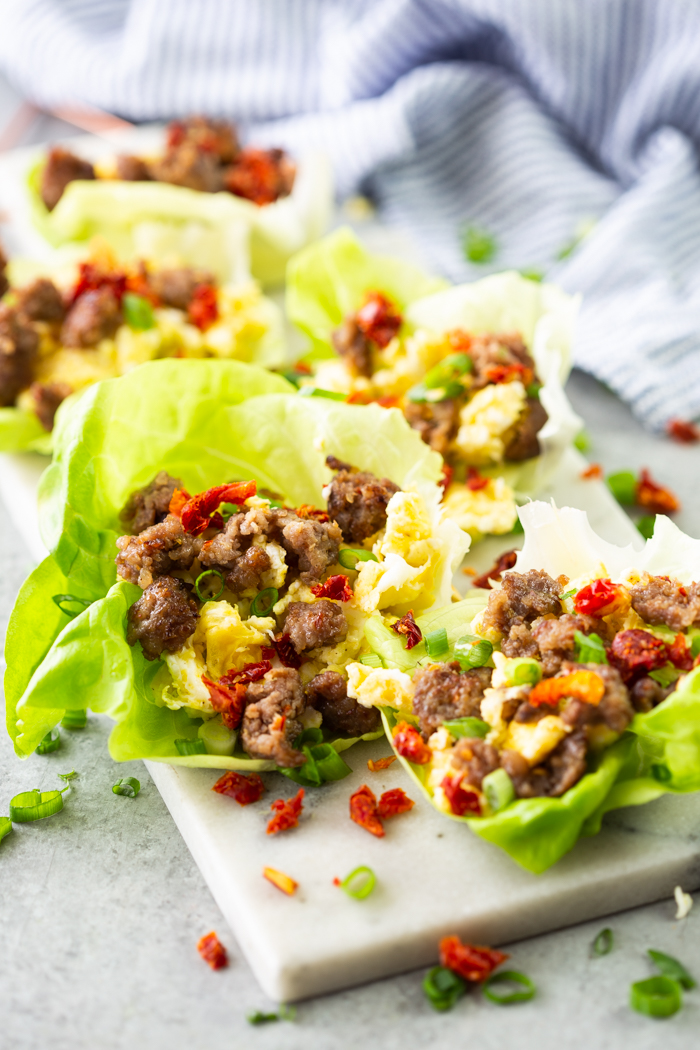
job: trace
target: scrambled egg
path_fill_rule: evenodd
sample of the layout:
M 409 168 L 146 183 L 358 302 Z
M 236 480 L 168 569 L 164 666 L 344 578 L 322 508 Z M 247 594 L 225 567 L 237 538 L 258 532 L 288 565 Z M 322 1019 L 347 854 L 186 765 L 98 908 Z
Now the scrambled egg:
M 487 534 L 503 534 L 511 531 L 517 520 L 517 510 L 513 491 L 503 478 L 491 478 L 485 487 L 476 491 L 470 490 L 465 484 L 451 483 L 443 503 L 448 516 L 476 540 Z
M 502 462 L 505 446 L 504 436 L 516 423 L 526 405 L 526 391 L 522 383 L 517 380 L 507 383 L 491 384 L 478 391 L 460 411 L 460 425 L 454 444 L 467 463 L 474 465 L 483 465 Z
M 510 722 L 504 744 L 505 748 L 518 751 L 533 767 L 539 763 L 560 743 L 570 730 L 562 720 L 557 715 L 548 715 L 535 723 L 528 723 Z
M 405 716 L 412 713 L 413 687 L 410 676 L 404 672 L 394 669 L 376 669 L 357 663 L 351 663 L 346 668 L 348 676 L 348 695 L 357 699 L 358 703 L 366 707 L 391 707 Z

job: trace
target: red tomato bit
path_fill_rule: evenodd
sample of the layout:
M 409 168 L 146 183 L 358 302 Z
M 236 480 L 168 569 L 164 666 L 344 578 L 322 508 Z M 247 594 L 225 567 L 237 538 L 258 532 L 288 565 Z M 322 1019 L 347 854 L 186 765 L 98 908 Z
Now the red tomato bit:
M 422 632 L 415 620 L 411 609 L 406 614 L 391 625 L 392 630 L 406 638 L 405 648 L 409 650 L 417 645 L 422 639 Z
M 187 311 L 188 321 L 202 331 L 206 330 L 219 318 L 217 291 L 214 285 L 206 283 L 195 286 Z
M 684 635 L 680 633 L 676 635 L 672 644 L 667 647 L 668 658 L 673 665 L 678 669 L 687 671 L 693 669 L 694 660 L 686 639 Z
M 423 765 L 431 762 L 432 752 L 423 740 L 419 732 L 411 725 L 403 721 L 398 723 L 394 730 L 392 741 L 394 748 L 400 756 L 416 764 Z
M 312 519 L 321 522 L 327 522 L 330 520 L 327 511 L 320 509 L 308 504 L 302 504 L 296 508 L 297 516 L 304 519 Z
M 454 475 L 454 468 L 446 463 L 443 463 L 442 470 L 443 477 L 438 484 L 443 489 L 443 496 L 446 494 Z
M 312 594 L 318 598 L 325 598 L 335 600 L 342 602 L 349 602 L 353 597 L 353 592 L 349 584 L 348 576 L 343 575 L 336 575 L 330 577 L 323 583 L 312 588 Z
M 621 587 L 612 583 L 609 579 L 596 579 L 589 585 L 581 589 L 573 598 L 576 613 L 599 617 L 610 614 L 625 596 Z
M 442 781 L 441 786 L 449 803 L 453 814 L 460 816 L 470 815 L 481 816 L 481 801 L 478 793 L 471 787 L 466 788 L 462 786 L 461 778 L 446 776 Z
M 265 786 L 260 776 L 254 773 L 246 775 L 233 771 L 227 771 L 214 785 L 212 790 L 218 793 L 234 799 L 239 805 L 244 806 L 254 803 L 260 799 L 265 790 Z
M 405 793 L 402 788 L 395 788 L 384 792 L 380 797 L 377 807 L 377 815 L 383 820 L 410 811 L 415 804 Z
M 381 771 L 389 767 L 396 759 L 395 754 L 390 756 L 384 757 L 377 760 L 369 759 L 367 762 L 368 769 L 373 772 Z
M 274 637 L 273 644 L 278 657 L 283 666 L 298 669 L 302 663 L 302 658 L 296 651 L 290 639 L 290 635 L 285 633 Z
M 104 271 L 97 264 L 90 262 L 84 262 L 79 264 L 79 273 L 78 278 L 68 298 L 68 306 L 73 305 L 80 296 L 89 291 L 97 290 L 104 287 L 108 287 L 116 297 L 120 304 L 126 289 L 127 279 L 125 273 Z
M 281 184 L 279 162 L 277 158 L 277 151 L 252 148 L 245 148 L 239 155 L 235 163 L 228 171 L 225 177 L 225 187 L 230 193 L 248 200 L 259 206 L 270 204 L 277 200 L 282 189 Z
M 174 491 L 169 504 L 169 513 L 179 518 L 181 516 L 183 508 L 192 498 L 186 490 L 176 488 Z
M 198 535 L 205 531 L 213 522 L 210 517 L 222 503 L 232 503 L 240 506 L 249 498 L 255 495 L 257 490 L 257 483 L 253 481 L 231 483 L 213 487 L 191 498 L 182 506 L 180 514 L 183 528 L 192 535 Z
M 485 573 L 476 577 L 473 581 L 473 586 L 483 589 L 491 590 L 490 581 L 500 582 L 502 577 L 503 572 L 507 571 L 513 568 L 516 562 L 518 554 L 517 550 L 510 550 L 502 554 L 498 559 L 493 567 Z
M 377 803 L 375 795 L 367 785 L 362 785 L 350 798 L 350 818 L 357 824 L 377 837 L 384 837 L 385 833 L 383 826 L 377 812 Z
M 663 666 L 668 661 L 668 648 L 664 642 L 649 632 L 639 629 L 630 629 L 617 632 L 608 653 L 609 660 L 620 672 L 624 680 L 628 681 L 639 674 L 646 674 Z
M 214 971 L 228 966 L 228 959 L 226 950 L 219 940 L 215 932 L 213 931 L 199 939 L 197 946 L 197 950 L 202 958 Z
M 669 489 L 654 482 L 647 469 L 642 469 L 636 489 L 636 500 L 639 506 L 653 514 L 670 514 L 680 510 L 680 503 L 677 498 Z
M 261 655 L 264 661 L 271 661 L 275 658 L 276 654 L 276 650 L 274 646 L 261 646 Z
M 245 706 L 245 698 L 246 690 L 244 684 L 234 684 L 230 686 L 223 684 L 221 680 L 217 683 L 202 674 L 202 680 L 209 692 L 212 705 L 217 712 L 221 713 L 222 723 L 230 729 L 237 729 L 242 719 Z
M 298 826 L 299 818 L 303 808 L 304 788 L 300 788 L 296 796 L 288 800 L 278 799 L 272 802 L 270 807 L 275 813 L 267 825 L 267 835 L 275 834 Z
M 526 387 L 532 383 L 534 379 L 534 373 L 530 368 L 520 363 L 514 363 L 509 365 L 495 365 L 487 368 L 485 373 L 487 381 L 494 384 L 506 383 L 516 380 L 520 380 Z
M 255 682 L 261 680 L 268 671 L 271 670 L 271 663 L 269 659 L 265 659 L 256 663 L 249 663 L 239 670 L 232 670 L 226 673 L 219 681 L 219 685 L 231 686 L 238 683 Z
M 396 335 L 400 328 L 403 319 L 387 298 L 381 292 L 369 291 L 366 295 L 365 304 L 356 312 L 355 319 L 356 323 L 366 338 L 374 342 L 379 348 L 385 348 Z
M 694 443 L 700 441 L 700 428 L 693 423 L 684 421 L 677 419 L 671 419 L 667 425 L 667 432 L 671 438 L 681 443 Z
M 591 463 L 588 467 L 581 471 L 580 476 L 582 480 L 597 480 L 603 478 L 603 467 L 598 463 Z
M 377 398 L 375 403 L 384 408 L 389 408 L 398 407 L 400 403 L 400 399 L 395 395 L 384 395 L 378 398 Z
M 440 965 L 456 973 L 467 981 L 479 983 L 485 980 L 499 966 L 508 959 L 509 955 L 487 947 L 465 944 L 456 936 L 443 937 L 439 943 Z
M 478 491 L 482 490 L 488 485 L 490 478 L 481 475 L 477 468 L 469 465 L 466 481 L 467 488 L 471 491 Z

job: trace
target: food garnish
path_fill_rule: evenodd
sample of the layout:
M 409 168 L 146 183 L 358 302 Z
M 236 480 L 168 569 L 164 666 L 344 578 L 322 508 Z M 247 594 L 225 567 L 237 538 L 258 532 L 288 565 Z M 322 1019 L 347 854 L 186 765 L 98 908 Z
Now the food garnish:
M 476 577 L 472 582 L 473 586 L 482 589 L 491 590 L 491 581 L 496 582 L 501 582 L 503 572 L 507 571 L 513 568 L 516 562 L 518 553 L 516 550 L 509 550 L 500 555 L 493 567 L 481 575 Z
M 371 894 L 375 887 L 376 883 L 376 876 L 373 870 L 367 866 L 359 866 L 352 871 L 342 880 L 335 878 L 333 883 L 340 888 L 349 896 L 359 900 L 365 899 Z
M 300 816 L 303 808 L 304 788 L 302 787 L 294 797 L 286 800 L 280 799 L 274 800 L 270 807 L 275 814 L 268 823 L 266 831 L 268 835 L 275 834 L 298 826 Z
M 517 971 L 507 970 L 494 973 L 483 982 L 482 988 L 484 996 L 490 1001 L 498 1005 L 508 1005 L 519 1002 L 530 1001 L 536 995 L 536 987 L 530 978 Z M 502 984 L 515 986 L 512 991 L 503 993 L 495 990 L 497 986 Z
M 212 931 L 200 939 L 197 945 L 197 950 L 202 958 L 214 971 L 228 966 L 228 959 L 226 950 L 219 940 L 215 932 Z
M 422 765 L 430 762 L 432 755 L 430 750 L 424 742 L 420 734 L 415 727 L 405 722 L 399 722 L 396 726 L 393 733 L 392 742 L 397 754 L 415 764 Z
M 414 618 L 413 611 L 410 610 L 391 625 L 391 629 L 397 633 L 405 637 L 405 648 L 409 650 L 418 644 L 422 639 L 422 633 Z
M 261 777 L 257 773 L 243 774 L 233 771 L 228 771 L 213 784 L 212 790 L 220 794 L 233 798 L 239 805 L 244 806 L 251 804 L 259 800 L 266 789 Z
M 140 783 L 135 777 L 125 777 L 117 780 L 112 788 L 114 794 L 132 798 L 136 797 L 140 791 L 141 787 Z
M 496 968 L 509 958 L 508 954 L 487 947 L 464 944 L 456 935 L 443 937 L 439 943 L 440 964 L 456 973 L 469 982 L 480 983 L 490 976 Z
M 376 760 L 372 759 L 368 759 L 367 764 L 369 770 L 373 772 L 379 772 L 389 767 L 396 759 L 396 755 L 391 755 Z
M 614 945 L 614 938 L 613 931 L 609 928 L 604 928 L 596 936 L 592 944 L 592 950 L 595 955 L 602 956 L 609 954 L 612 950 Z
M 678 419 L 671 419 L 667 425 L 667 431 L 670 437 L 681 443 L 694 443 L 700 440 L 700 429 L 696 424 Z
M 377 805 L 377 815 L 382 820 L 410 811 L 415 804 L 405 793 L 402 788 L 395 788 L 387 791 L 382 794 Z
M 376 797 L 367 785 L 363 785 L 350 796 L 349 804 L 351 820 L 378 838 L 384 837 L 385 831 L 378 814 Z
M 277 870 L 270 867 L 263 867 L 263 876 L 286 895 L 292 896 L 298 887 L 298 883 L 289 876 Z

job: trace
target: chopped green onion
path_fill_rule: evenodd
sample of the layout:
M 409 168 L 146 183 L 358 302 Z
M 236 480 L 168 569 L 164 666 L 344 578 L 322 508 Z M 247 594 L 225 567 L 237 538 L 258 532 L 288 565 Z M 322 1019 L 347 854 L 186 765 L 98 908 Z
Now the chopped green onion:
M 133 777 L 120 778 L 113 786 L 112 790 L 114 794 L 132 798 L 137 796 L 141 787 L 140 782 Z
M 515 794 L 514 788 L 511 778 L 504 769 L 500 768 L 486 775 L 482 782 L 482 791 L 486 798 L 491 811 L 495 813 L 499 812 L 513 801 Z
M 379 560 L 373 552 L 364 549 L 344 548 L 340 550 L 338 557 L 338 562 L 343 568 L 355 570 L 358 562 L 369 561 L 377 561 Z
M 658 1018 L 672 1016 L 682 1007 L 682 995 L 681 988 L 678 982 L 666 976 L 658 976 L 634 983 L 630 987 L 630 1005 L 632 1009 L 645 1015 Z
M 505 675 L 506 685 L 513 686 L 535 685 L 542 679 L 542 667 L 535 659 L 523 657 L 521 658 L 510 658 L 506 659 L 503 669 L 503 674 Z
M 47 754 L 58 750 L 61 746 L 60 734 L 54 729 L 46 734 L 45 736 L 36 748 L 36 753 L 41 754 Z
M 323 741 L 323 730 L 319 727 L 310 727 L 301 731 L 300 735 L 294 739 L 294 747 L 300 749 L 305 745 L 313 746 L 320 745 Z
M 71 594 L 57 594 L 52 596 L 52 599 L 63 613 L 72 618 L 77 616 L 93 603 L 93 599 L 80 598 Z M 81 606 L 82 608 L 75 610 L 64 608 L 66 603 L 73 603 Z
M 304 786 L 319 786 L 325 782 L 340 780 L 350 774 L 351 770 L 332 745 L 328 743 L 317 743 L 312 746 L 296 744 L 306 755 L 306 761 L 302 766 L 294 768 L 281 768 L 280 772 L 296 782 Z M 306 730 L 301 736 L 300 740 L 311 739 L 306 735 L 317 731 L 322 737 L 322 730 Z
M 424 634 L 425 645 L 428 655 L 433 658 L 437 658 L 445 654 L 449 651 L 447 632 L 445 628 L 440 629 Z
M 192 740 L 179 738 L 174 740 L 175 747 L 178 753 L 183 756 L 199 754 L 206 754 L 207 752 L 204 740 L 199 738 Z
M 299 392 L 299 396 L 310 397 L 318 397 L 343 402 L 347 401 L 348 394 L 323 389 L 307 385 L 300 388 Z
M 485 980 L 482 986 L 485 997 L 498 1005 L 507 1005 L 531 1000 L 536 995 L 536 987 L 530 978 L 520 972 L 509 970 L 495 972 Z M 500 994 L 492 989 L 497 984 L 511 984 L 522 989 Z
M 574 633 L 574 637 L 577 655 L 577 661 L 581 663 L 588 663 L 607 664 L 608 662 L 605 649 L 605 645 L 599 635 L 593 633 L 587 636 L 577 629 Z
M 210 569 L 201 573 L 196 579 L 194 584 L 196 593 L 199 600 L 203 602 L 210 601 L 215 601 L 222 595 L 225 588 L 225 581 L 223 573 L 216 569 Z M 200 590 L 200 585 L 206 578 L 212 576 L 217 577 L 220 582 L 220 587 L 216 594 L 208 595 L 204 595 Z
M 437 365 L 428 371 L 424 378 L 423 383 L 427 390 L 432 390 L 444 387 L 449 383 L 463 375 L 472 372 L 474 368 L 472 358 L 467 353 L 455 353 L 447 356 Z
M 473 640 L 471 636 L 466 636 L 456 642 L 454 648 L 454 654 L 464 671 L 486 665 L 491 657 L 493 650 L 493 644 L 486 640 Z
M 676 682 L 682 673 L 670 664 L 667 664 L 660 668 L 649 672 L 649 676 L 657 682 L 664 688 L 666 688 Z
M 84 710 L 67 710 L 61 721 L 60 725 L 65 728 L 73 730 L 82 729 L 86 727 L 87 723 L 87 712 Z
M 383 668 L 383 663 L 380 657 L 374 653 L 370 653 L 364 655 L 359 658 L 359 662 L 364 665 L 374 668 Z
M 692 640 L 690 647 L 690 653 L 694 660 L 700 653 L 700 635 L 696 635 Z
M 531 399 L 535 399 L 539 400 L 539 395 L 542 388 L 542 384 L 538 382 L 533 382 L 527 386 L 526 391 L 527 397 Z
M 589 450 L 591 446 L 590 437 L 585 429 L 583 429 L 575 436 L 573 443 L 575 447 L 578 451 L 585 452 Z
M 11 821 L 17 823 L 30 822 L 48 817 L 62 811 L 64 803 L 62 792 L 57 790 L 42 793 L 38 788 L 20 793 L 11 799 L 9 809 Z
M 57 773 L 57 776 L 66 783 L 78 778 L 79 774 L 74 770 L 73 770 L 68 773 L 64 774 Z
M 668 767 L 659 763 L 655 763 L 651 765 L 650 771 L 654 779 L 661 783 L 669 783 L 672 779 L 672 774 Z
M 519 271 L 522 277 L 533 282 L 540 283 L 544 280 L 544 272 L 536 269 L 524 268 Z
M 278 1012 L 273 1012 L 265 1013 L 261 1011 L 257 1011 L 247 1015 L 247 1022 L 253 1025 L 260 1025 L 268 1023 L 277 1022 L 281 1020 L 292 1021 L 296 1018 L 296 1008 L 293 1006 L 289 1006 L 282 1004 Z
M 657 967 L 664 976 L 676 981 L 686 990 L 690 990 L 696 987 L 697 983 L 680 961 L 664 953 L 655 950 L 649 949 L 648 954 Z
M 652 538 L 654 531 L 656 515 L 644 515 L 637 522 L 637 528 L 641 535 L 647 540 Z
M 490 731 L 492 727 L 487 722 L 475 717 L 465 717 L 463 718 L 449 720 L 442 723 L 448 730 L 451 735 L 456 738 L 484 738 Z
M 224 725 L 220 719 L 214 718 L 206 721 L 199 727 L 198 736 L 204 744 L 206 753 L 221 756 L 229 756 L 233 754 L 237 738 L 237 732 Z
M 12 820 L 8 817 L 0 817 L 0 841 L 9 834 L 12 830 Z
M 410 388 L 407 394 L 408 399 L 415 403 L 420 403 L 427 402 L 436 403 L 450 399 L 454 399 L 460 397 L 464 392 L 464 386 L 460 383 L 454 380 L 450 380 L 441 385 L 431 388 L 427 386 L 425 382 L 419 383 Z
M 274 606 L 277 602 L 279 598 L 279 592 L 277 588 L 273 587 L 268 587 L 259 592 L 251 602 L 250 611 L 251 615 L 255 616 L 266 617 L 270 615 Z
M 463 250 L 468 261 L 477 264 L 485 264 L 492 260 L 496 253 L 496 242 L 493 236 L 484 229 L 473 226 L 468 226 L 463 235 Z
M 370 867 L 366 866 L 359 866 L 350 873 L 341 881 L 340 886 L 347 895 L 355 899 L 360 900 L 367 898 L 375 888 L 376 882 L 376 875 Z
M 635 474 L 630 471 L 622 471 L 611 474 L 607 478 L 607 483 L 610 490 L 618 502 L 623 505 L 634 505 L 636 502 L 637 478 Z
M 573 597 L 577 592 L 577 588 L 573 588 L 560 595 L 560 601 Z
M 435 966 L 428 971 L 423 981 L 423 987 L 425 994 L 433 1008 L 438 1011 L 446 1011 L 454 1007 L 457 1001 L 466 993 L 466 981 L 461 977 L 449 969 L 441 966 Z
M 152 305 L 146 298 L 127 291 L 122 298 L 122 307 L 125 320 L 128 326 L 135 330 L 147 330 L 155 327 L 155 319 Z
M 594 940 L 592 945 L 592 949 L 595 955 L 600 956 L 604 956 L 611 952 L 613 947 L 614 939 L 613 931 L 609 928 L 603 928 L 598 934 Z

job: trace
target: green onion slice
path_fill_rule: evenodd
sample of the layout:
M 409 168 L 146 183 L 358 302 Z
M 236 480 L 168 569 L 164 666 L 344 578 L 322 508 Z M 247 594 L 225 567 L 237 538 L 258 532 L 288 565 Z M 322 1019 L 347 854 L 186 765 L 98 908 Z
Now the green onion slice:
M 690 645 L 690 650 L 691 656 L 695 659 L 700 653 L 700 634 L 694 637 Z
M 319 743 L 312 746 L 305 742 L 300 748 L 306 756 L 306 762 L 300 767 L 279 769 L 283 774 L 294 781 L 304 786 L 319 786 L 325 782 L 341 780 L 352 771 L 330 743 Z M 318 730 L 306 730 L 301 736 L 302 741 L 312 732 L 322 733 Z
M 649 949 L 648 954 L 657 967 L 664 976 L 676 981 L 686 990 L 690 990 L 696 987 L 697 983 L 680 961 L 662 952 L 655 950 Z
M 81 598 L 71 594 L 57 594 L 52 596 L 52 599 L 63 613 L 72 618 L 77 616 L 93 603 L 94 599 L 89 599 Z M 73 609 L 65 608 L 64 605 L 70 603 L 81 606 L 79 609 Z
M 649 672 L 649 677 L 658 682 L 662 687 L 666 688 L 678 680 L 682 673 L 671 665 L 667 664 L 660 668 Z
M 486 665 L 491 657 L 493 650 L 493 644 L 485 639 L 477 640 L 470 636 L 466 636 L 456 642 L 454 648 L 454 654 L 464 671 Z
M 482 791 L 486 798 L 490 808 L 494 813 L 501 812 L 515 797 L 515 791 L 511 778 L 504 769 L 500 768 L 483 777 L 482 786 Z
M 147 330 L 155 327 L 155 319 L 152 305 L 146 298 L 127 291 L 122 298 L 122 307 L 125 321 L 129 327 L 135 330 Z
M 490 262 L 496 254 L 497 246 L 494 237 L 487 231 L 479 227 L 468 226 L 463 235 L 463 250 L 468 261 L 477 264 L 484 264 Z
M 274 606 L 277 602 L 279 598 L 279 592 L 277 588 L 273 587 L 268 587 L 259 592 L 251 602 L 250 611 L 251 615 L 262 617 L 269 616 Z
M 376 882 L 376 875 L 370 867 L 366 866 L 359 866 L 347 875 L 339 885 L 347 895 L 355 899 L 360 900 L 367 898 L 375 888 Z
M 182 739 L 175 739 L 174 743 L 178 753 L 183 756 L 207 753 L 204 740 L 200 738 L 192 740 Z
M 466 981 L 453 971 L 441 966 L 435 966 L 428 971 L 423 980 L 423 987 L 425 994 L 433 1008 L 438 1011 L 446 1011 L 454 1007 L 457 1001 L 466 993 Z
M 364 665 L 374 668 L 382 668 L 383 664 L 381 659 L 376 653 L 370 653 L 364 655 L 359 658 L 359 662 Z
M 299 392 L 299 396 L 310 397 L 318 397 L 343 402 L 347 401 L 347 394 L 306 385 L 300 388 Z
M 210 601 L 215 601 L 222 595 L 225 588 L 225 581 L 223 573 L 216 569 L 210 569 L 199 574 L 194 584 L 196 593 L 199 600 L 203 602 Z M 201 583 L 208 577 L 216 576 L 220 582 L 220 587 L 216 594 L 208 596 L 202 594 L 200 587 Z
M 526 391 L 527 397 L 531 399 L 539 399 L 539 393 L 542 388 L 542 384 L 536 381 L 527 386 Z
M 475 717 L 464 717 L 458 719 L 448 720 L 443 723 L 453 737 L 458 738 L 466 737 L 469 738 L 485 738 L 492 728 L 487 722 Z
M 247 1015 L 247 1022 L 253 1025 L 258 1025 L 280 1021 L 280 1020 L 293 1021 L 296 1016 L 296 1007 L 282 1004 L 278 1012 L 272 1012 L 266 1013 L 259 1010 Z
M 344 548 L 339 552 L 338 559 L 338 563 L 343 567 L 347 569 L 354 570 L 358 562 L 371 561 L 377 562 L 379 560 L 373 552 L 362 549 Z
M 632 471 L 619 471 L 608 476 L 607 481 L 608 486 L 613 495 L 620 504 L 625 505 L 634 505 L 636 501 L 637 477 Z
M 520 972 L 511 970 L 505 970 L 494 973 L 484 981 L 482 986 L 485 997 L 498 1005 L 507 1005 L 531 1000 L 536 995 L 536 987 L 530 978 Z M 502 993 L 495 991 L 493 987 L 500 984 L 515 985 L 516 989 L 509 992 Z
M 560 601 L 573 597 L 577 592 L 577 588 L 573 588 L 560 595 Z
M 36 748 L 36 753 L 41 754 L 47 754 L 58 750 L 61 746 L 60 733 L 55 729 L 46 734 L 45 736 Z
M 575 436 L 573 444 L 578 451 L 585 452 L 589 450 L 591 446 L 591 442 L 590 437 L 585 429 L 583 429 Z
M 87 713 L 84 709 L 67 710 L 60 723 L 62 727 L 73 730 L 86 728 L 87 722 Z
M 0 841 L 9 834 L 12 830 L 12 820 L 8 817 L 0 817 Z
M 680 983 L 666 976 L 656 976 L 632 984 L 630 990 L 630 1005 L 632 1009 L 645 1015 L 658 1018 L 672 1016 L 682 1007 L 682 995 Z
M 599 635 L 593 633 L 587 636 L 580 631 L 576 629 L 574 637 L 578 663 L 590 663 L 607 664 L 608 662 L 605 649 L 605 645 Z
M 650 768 L 650 771 L 655 780 L 661 783 L 666 783 L 672 781 L 672 773 L 666 765 L 658 763 L 653 763 Z
M 613 931 L 609 928 L 603 928 L 598 934 L 594 940 L 592 945 L 592 949 L 595 955 L 600 956 L 607 955 L 612 950 L 614 943 L 614 938 Z
M 440 629 L 424 634 L 425 647 L 429 656 L 433 658 L 437 658 L 449 652 L 449 647 L 446 628 L 440 628 Z
M 141 787 L 140 782 L 133 777 L 120 778 L 113 786 L 112 790 L 114 794 L 132 798 L 137 796 Z
M 74 770 L 73 770 L 68 773 L 64 774 L 58 773 L 57 776 L 66 783 L 78 778 L 79 774 Z
M 57 790 L 42 793 L 39 789 L 35 789 L 19 793 L 10 800 L 10 821 L 17 823 L 30 822 L 56 814 L 63 809 L 64 802 L 62 792 Z
M 521 658 L 508 658 L 505 663 L 503 670 L 508 685 L 516 686 L 533 685 L 537 684 L 542 678 L 542 666 L 535 659 L 523 657 Z
M 656 517 L 656 515 L 643 515 L 637 522 L 637 528 L 641 535 L 647 540 L 652 538 L 654 532 Z

